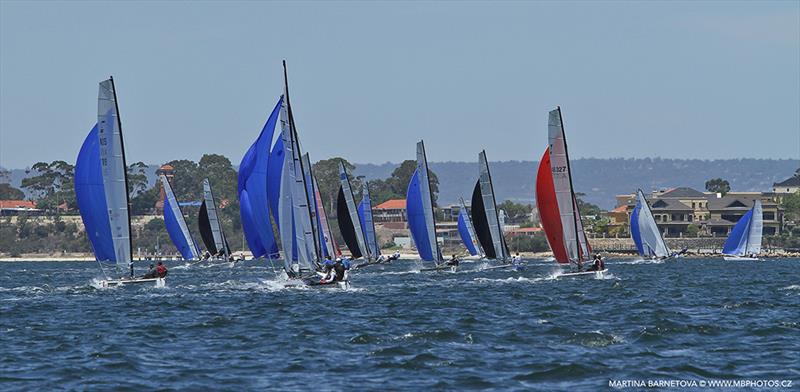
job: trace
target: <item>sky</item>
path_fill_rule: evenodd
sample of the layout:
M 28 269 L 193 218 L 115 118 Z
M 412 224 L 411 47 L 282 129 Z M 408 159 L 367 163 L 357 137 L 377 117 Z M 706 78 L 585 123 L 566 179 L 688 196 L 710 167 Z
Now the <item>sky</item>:
M 205 153 L 223 153 L 236 164 L 257 136 L 283 89 L 281 59 L 287 59 L 292 104 L 302 146 L 315 161 L 340 155 L 354 163 L 398 162 L 415 157 L 415 141 L 424 138 L 429 161 L 476 161 L 479 150 L 486 149 L 489 160 L 538 160 L 547 144 L 547 111 L 561 105 L 571 157 L 760 158 L 800 158 L 800 1 L 753 2 L 587 2 L 249 2 L 25 2 L 0 0 L 0 167 L 24 168 L 38 161 L 75 160 L 82 141 L 96 120 L 97 83 L 111 75 L 115 77 L 128 161 L 157 164 L 176 159 L 198 160 Z

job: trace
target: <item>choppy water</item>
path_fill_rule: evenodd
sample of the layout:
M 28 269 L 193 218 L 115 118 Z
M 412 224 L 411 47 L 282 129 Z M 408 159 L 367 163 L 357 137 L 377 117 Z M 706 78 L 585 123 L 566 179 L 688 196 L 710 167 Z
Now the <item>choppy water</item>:
M 552 279 L 553 262 L 535 261 L 523 272 L 506 271 L 443 273 L 413 273 L 411 261 L 357 271 L 352 275 L 354 290 L 286 288 L 273 277 L 270 267 L 251 262 L 231 268 L 225 265 L 183 267 L 173 263 L 167 289 L 140 286 L 98 290 L 90 282 L 99 273 L 94 262 L 28 262 L 0 263 L 0 389 L 5 390 L 144 390 L 160 388 L 200 390 L 274 389 L 279 390 L 458 390 L 463 389 L 595 391 L 609 389 L 609 379 L 800 379 L 800 263 L 796 260 L 769 260 L 761 263 L 714 260 L 684 260 L 667 263 L 612 261 L 607 263 L 613 275 L 605 279 Z

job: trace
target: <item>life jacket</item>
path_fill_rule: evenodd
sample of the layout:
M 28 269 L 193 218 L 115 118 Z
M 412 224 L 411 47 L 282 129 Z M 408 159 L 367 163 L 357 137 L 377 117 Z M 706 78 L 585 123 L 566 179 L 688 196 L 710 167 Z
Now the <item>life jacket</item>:
M 166 267 L 163 264 L 156 267 L 156 271 L 159 277 L 162 278 L 166 276 L 168 271 Z

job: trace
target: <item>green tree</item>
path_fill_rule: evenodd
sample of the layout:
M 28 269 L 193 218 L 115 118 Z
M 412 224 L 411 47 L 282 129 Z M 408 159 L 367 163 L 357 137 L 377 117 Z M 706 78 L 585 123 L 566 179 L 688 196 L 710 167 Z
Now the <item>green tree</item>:
M 418 163 L 414 160 L 405 160 L 394 170 L 386 182 L 392 198 L 405 198 L 407 193 L 408 185 L 416 169 Z M 437 175 L 429 169 L 428 169 L 431 191 L 433 195 L 434 206 L 438 199 L 439 181 Z
M 582 200 L 582 197 L 586 195 L 584 193 L 576 192 L 575 195 L 579 211 L 581 215 L 585 217 L 595 215 L 593 216 L 601 215 L 602 211 L 600 207 L 591 203 L 586 202 Z
M 37 175 L 23 179 L 22 186 L 33 194 L 34 198 L 37 202 L 37 207 L 47 210 L 52 210 L 62 203 L 66 203 L 68 208 L 76 208 L 76 203 L 74 189 L 74 166 L 62 161 L 54 161 L 49 164 L 45 162 L 38 162 L 31 168 Z
M 360 178 L 353 177 L 353 173 L 356 167 L 345 159 L 340 157 L 333 158 L 319 161 L 312 165 L 312 170 L 317 181 L 321 197 L 325 200 L 327 206 L 326 210 L 329 215 L 335 216 L 336 212 L 335 204 L 340 186 L 339 167 L 339 162 L 342 162 L 347 171 L 353 192 L 359 195 L 362 186 Z M 372 197 L 372 182 L 370 192 Z
M 784 214 L 785 219 L 795 222 L 800 222 L 800 191 L 784 196 L 780 206 L 785 209 Z
M 686 232 L 686 236 L 689 237 L 697 237 L 700 230 L 700 229 L 697 225 L 693 224 L 689 224 L 687 227 Z
M 7 183 L 0 183 L 0 200 L 19 200 L 24 199 L 25 195 L 23 191 L 14 187 Z
M 128 166 L 127 171 L 127 178 L 129 197 L 133 198 L 147 189 L 148 183 L 147 174 L 148 166 L 142 162 L 137 162 Z
M 497 207 L 505 212 L 509 222 L 518 223 L 526 222 L 530 220 L 530 213 L 532 209 L 530 204 L 527 205 L 523 204 L 515 203 L 509 200 L 506 200 L 499 204 Z
M 730 190 L 730 185 L 728 181 L 721 178 L 715 178 L 709 180 L 705 182 L 705 189 L 710 192 L 723 194 L 722 196 L 726 195 Z

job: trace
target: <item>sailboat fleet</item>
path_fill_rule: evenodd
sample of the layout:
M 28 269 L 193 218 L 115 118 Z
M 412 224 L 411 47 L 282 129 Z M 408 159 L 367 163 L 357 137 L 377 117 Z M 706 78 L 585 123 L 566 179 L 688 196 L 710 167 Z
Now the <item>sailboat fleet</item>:
M 281 277 L 297 284 L 348 287 L 347 273 L 325 282 L 326 275 L 332 276 L 330 261 L 342 257 L 340 246 L 335 240 L 308 153 L 303 153 L 290 100 L 286 65 L 284 61 L 284 89 L 259 135 L 246 152 L 239 166 L 237 191 L 244 238 L 253 257 L 282 263 Z M 161 287 L 166 286 L 166 277 L 136 277 L 133 266 L 127 170 L 117 95 L 113 77 L 99 84 L 97 121 L 81 146 L 75 169 L 75 192 L 82 219 L 102 276 L 99 286 L 106 287 L 138 283 L 151 283 Z M 592 259 L 592 249 L 584 228 L 574 188 L 561 107 L 548 112 L 548 143 L 536 172 L 535 197 L 543 231 L 557 264 L 566 268 L 559 276 L 604 276 L 606 269 L 585 270 L 583 265 Z M 486 151 L 478 153 L 478 175 L 471 197 L 470 209 L 461 198 L 457 225 L 458 231 L 468 253 L 499 264 L 486 268 L 504 268 L 510 266 L 511 257 L 504 235 L 504 212 L 498 208 Z M 162 175 L 158 178 L 164 190 L 164 222 L 170 238 L 184 260 L 234 260 L 225 236 L 209 179 L 202 179 L 203 195 L 197 219 L 201 240 L 207 251 L 203 255 L 199 244 L 190 232 L 180 205 L 168 178 Z M 435 203 L 424 142 L 420 140 L 416 147 L 416 168 L 409 182 L 406 195 L 408 229 L 419 256 L 419 271 L 455 270 L 458 264 L 445 261 L 436 231 Z M 384 262 L 374 223 L 368 181 L 362 183 L 361 200 L 357 205 L 349 172 L 340 160 L 336 211 L 338 228 L 352 259 L 362 259 L 361 267 Z M 636 192 L 636 204 L 630 216 L 630 234 L 641 257 L 664 260 L 679 255 L 670 250 L 657 225 L 642 189 Z M 760 201 L 756 200 L 752 209 L 735 225 L 723 249 L 726 260 L 756 260 L 761 248 L 762 217 Z

